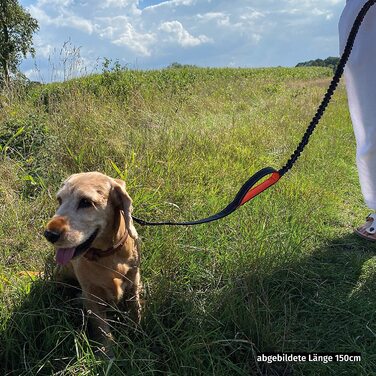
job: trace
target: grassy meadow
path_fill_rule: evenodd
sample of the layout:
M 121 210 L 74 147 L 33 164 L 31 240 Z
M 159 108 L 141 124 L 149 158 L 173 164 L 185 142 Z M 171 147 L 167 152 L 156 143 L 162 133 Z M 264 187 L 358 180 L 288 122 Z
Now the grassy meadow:
M 86 323 L 79 300 L 65 288 L 51 281 L 54 260 L 52 248 L 42 236 L 44 225 L 56 208 L 55 194 L 62 180 L 72 173 L 95 170 L 124 179 L 134 202 L 135 216 L 153 220 L 190 220 L 212 214 L 227 205 L 244 181 L 258 169 L 269 165 L 279 169 L 294 150 L 322 98 L 332 75 L 331 70 L 323 68 L 215 69 L 182 68 L 146 72 L 117 70 L 63 83 L 36 86 L 0 95 L 0 375 L 281 375 L 376 375 L 376 269 L 375 246 L 355 237 L 351 228 L 362 223 L 368 212 L 362 201 L 355 164 L 355 146 L 344 87 L 340 86 L 310 143 L 294 168 L 275 186 L 225 219 L 210 224 L 186 228 L 137 228 L 142 239 L 142 276 L 144 284 L 145 313 L 141 325 L 136 331 L 130 328 L 128 316 L 120 312 L 113 322 L 116 359 L 108 361 L 95 358 L 85 333 Z M 332 363 L 256 363 L 258 352 L 362 352 L 362 362 Z M 25 270 L 46 272 L 42 278 L 32 278 L 19 273 Z

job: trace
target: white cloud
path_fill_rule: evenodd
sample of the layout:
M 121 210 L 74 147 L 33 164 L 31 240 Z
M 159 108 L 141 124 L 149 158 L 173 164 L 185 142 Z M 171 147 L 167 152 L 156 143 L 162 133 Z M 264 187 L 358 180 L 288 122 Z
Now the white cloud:
M 139 8 L 139 0 L 103 0 L 99 6 L 99 8 L 112 10 L 115 9 L 118 11 L 121 11 L 121 9 L 125 10 L 131 14 L 135 16 L 139 16 L 142 12 Z
M 87 33 L 90 34 L 92 33 L 94 28 L 92 23 L 91 21 L 81 17 L 73 15 L 68 15 L 57 18 L 55 20 L 56 25 L 62 27 L 72 27 Z
M 154 33 L 137 30 L 131 22 L 132 18 L 125 16 L 117 16 L 113 17 L 97 17 L 95 20 L 95 31 L 100 38 L 107 40 L 111 43 L 118 46 L 125 46 L 132 50 L 135 53 L 141 56 L 150 56 L 151 52 L 150 47 L 156 42 L 156 37 Z
M 112 7 L 119 8 L 124 8 L 129 7 L 138 6 L 138 0 L 103 0 L 101 5 L 100 6 L 104 8 L 108 8 Z
M 168 8 L 183 6 L 191 6 L 195 4 L 196 4 L 197 0 L 168 0 L 166 1 L 162 1 L 158 4 L 152 5 L 144 9 L 148 10 L 152 10 L 156 9 L 170 7 Z M 211 0 L 207 0 L 209 1 Z
M 38 0 L 37 2 L 37 6 L 40 7 L 42 7 L 46 5 L 51 5 L 65 7 L 69 6 L 73 4 L 73 0 Z
M 48 15 L 44 9 L 39 7 L 31 6 L 30 9 L 31 15 L 37 19 L 40 24 L 53 25 L 57 27 L 73 28 L 84 32 L 90 34 L 93 32 L 93 23 L 89 20 L 71 13 L 62 9 L 58 16 L 55 17 Z
M 51 44 L 45 44 L 41 38 L 37 35 L 34 39 L 34 41 L 35 49 L 36 49 L 39 56 L 47 59 L 51 56 L 54 50 L 54 46 Z
M 261 18 L 265 17 L 265 13 L 259 11 L 254 9 L 248 9 L 245 13 L 240 15 L 240 19 L 248 21 L 252 21 L 257 20 Z
M 196 16 L 198 20 L 202 23 L 206 23 L 207 24 L 213 21 L 219 26 L 231 26 L 230 19 L 229 15 L 225 13 L 221 12 L 206 12 L 208 13 L 200 14 L 200 13 Z
M 225 13 L 221 12 L 209 12 L 204 14 L 199 14 L 198 13 L 197 18 L 202 19 L 208 21 L 213 20 L 222 19 L 228 16 Z
M 166 22 L 162 23 L 159 29 L 167 33 L 171 34 L 170 40 L 174 41 L 176 40 L 181 46 L 186 47 L 192 47 L 197 46 L 201 44 L 211 42 L 211 39 L 204 35 L 200 35 L 197 37 L 195 37 L 188 32 L 183 26 L 180 22 L 175 20 L 175 21 Z
M 151 53 L 148 47 L 155 41 L 155 37 L 152 33 L 141 34 L 143 33 L 138 33 L 130 23 L 126 23 L 124 26 L 123 31 L 117 39 L 112 40 L 112 43 L 119 46 L 127 46 L 135 52 L 145 56 L 150 56 Z

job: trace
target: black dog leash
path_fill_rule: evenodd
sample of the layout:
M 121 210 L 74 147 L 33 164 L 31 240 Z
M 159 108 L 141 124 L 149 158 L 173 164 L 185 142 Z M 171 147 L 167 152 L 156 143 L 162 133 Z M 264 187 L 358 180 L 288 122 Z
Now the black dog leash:
M 218 220 L 227 216 L 233 212 L 238 208 L 258 195 L 273 185 L 287 172 L 291 169 L 308 143 L 311 136 L 324 113 L 334 93 L 343 74 L 345 66 L 348 60 L 353 47 L 356 36 L 365 16 L 369 10 L 376 2 L 376 0 L 369 0 L 364 5 L 356 18 L 349 35 L 347 41 L 344 51 L 340 59 L 332 80 L 323 99 L 309 125 L 300 143 L 285 165 L 278 171 L 273 168 L 269 167 L 261 169 L 248 179 L 240 189 L 231 203 L 226 206 L 223 210 L 209 217 L 193 221 L 179 222 L 170 221 L 154 222 L 146 221 L 133 216 L 133 220 L 139 224 L 145 226 L 159 226 L 163 225 L 178 226 L 186 226 L 202 224 Z M 268 176 L 270 177 L 256 186 L 259 181 Z

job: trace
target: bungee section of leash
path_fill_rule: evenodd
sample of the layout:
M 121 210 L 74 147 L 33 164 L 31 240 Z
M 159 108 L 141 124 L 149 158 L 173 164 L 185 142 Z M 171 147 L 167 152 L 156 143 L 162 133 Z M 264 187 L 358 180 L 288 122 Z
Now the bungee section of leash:
M 146 221 L 133 216 L 133 220 L 137 223 L 143 226 L 161 226 L 165 225 L 172 226 L 189 226 L 207 223 L 218 220 L 227 216 L 233 212 L 238 208 L 258 195 L 273 185 L 287 172 L 292 168 L 308 143 L 311 136 L 323 115 L 334 93 L 343 74 L 345 66 L 349 58 L 357 35 L 360 27 L 368 11 L 376 2 L 376 0 L 368 0 L 361 9 L 356 18 L 350 32 L 343 52 L 338 64 L 331 82 L 315 114 L 305 132 L 300 143 L 285 165 L 278 171 L 271 167 L 264 168 L 258 171 L 245 182 L 238 192 L 233 200 L 223 209 L 219 212 L 211 216 L 198 220 L 178 222 L 170 221 L 164 221 L 158 222 Z M 256 184 L 269 175 L 269 178 L 257 185 Z
M 303 136 L 303 137 L 297 148 L 283 167 L 278 171 L 281 177 L 288 171 L 291 169 L 301 154 L 303 150 L 308 143 L 309 139 L 324 113 L 334 93 L 343 74 L 345 66 L 351 53 L 355 40 L 357 34 L 366 14 L 369 10 L 376 2 L 376 0 L 369 0 L 364 5 L 358 14 L 351 29 L 343 52 L 336 69 L 332 80 L 323 99 Z

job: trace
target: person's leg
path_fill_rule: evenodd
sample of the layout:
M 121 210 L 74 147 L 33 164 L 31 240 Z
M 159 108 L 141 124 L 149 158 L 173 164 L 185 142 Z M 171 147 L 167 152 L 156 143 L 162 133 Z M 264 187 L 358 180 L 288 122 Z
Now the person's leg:
M 350 113 L 354 129 L 357 145 L 356 158 L 361 188 L 366 205 L 372 210 L 376 210 L 376 69 L 376 4 L 368 12 L 361 26 L 348 62 L 345 69 L 345 79 Z M 367 0 L 348 0 L 340 19 L 339 26 L 340 50 L 342 54 L 348 35 L 358 13 Z M 373 218 L 369 217 L 367 224 L 360 229 L 361 233 L 368 234 L 366 229 L 372 226 Z M 370 234 L 370 238 L 376 238 L 376 234 Z

